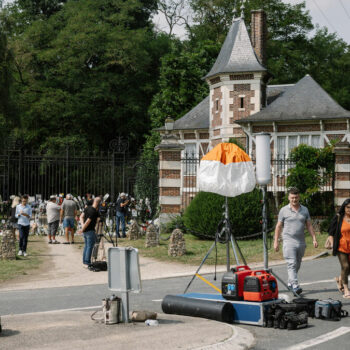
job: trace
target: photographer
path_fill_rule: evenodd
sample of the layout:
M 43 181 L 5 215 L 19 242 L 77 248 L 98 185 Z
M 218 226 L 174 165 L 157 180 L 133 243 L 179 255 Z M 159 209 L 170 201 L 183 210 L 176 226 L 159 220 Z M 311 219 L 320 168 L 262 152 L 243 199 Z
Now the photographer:
M 125 220 L 125 216 L 127 208 L 128 203 L 129 205 L 129 201 L 127 198 L 125 193 L 121 193 L 120 196 L 117 201 L 116 206 L 116 234 L 118 238 L 120 238 L 119 229 L 120 221 L 122 225 L 122 237 L 125 238 L 126 236 Z

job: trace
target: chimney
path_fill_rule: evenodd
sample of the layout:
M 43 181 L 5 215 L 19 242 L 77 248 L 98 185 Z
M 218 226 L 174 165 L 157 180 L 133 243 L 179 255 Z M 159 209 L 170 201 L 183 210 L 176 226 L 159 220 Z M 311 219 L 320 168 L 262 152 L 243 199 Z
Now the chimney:
M 251 13 L 251 37 L 252 45 L 258 58 L 264 67 L 266 63 L 266 44 L 267 32 L 266 17 L 266 13 L 262 10 L 253 10 Z

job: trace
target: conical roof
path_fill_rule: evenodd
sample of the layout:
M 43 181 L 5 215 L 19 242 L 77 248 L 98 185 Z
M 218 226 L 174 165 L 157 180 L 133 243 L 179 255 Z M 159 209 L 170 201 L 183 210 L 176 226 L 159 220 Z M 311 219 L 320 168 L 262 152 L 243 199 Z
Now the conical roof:
M 218 74 L 226 73 L 247 72 L 257 72 L 266 71 L 266 68 L 261 65 L 252 46 L 248 32 L 244 21 L 242 18 L 234 19 L 217 59 L 210 71 L 204 78 L 209 78 Z
M 350 112 L 341 107 L 310 75 L 307 75 L 288 89 L 278 98 L 264 109 L 250 116 L 237 121 L 238 124 L 243 124 L 249 122 L 268 121 L 315 120 L 327 119 L 346 118 L 350 118 Z

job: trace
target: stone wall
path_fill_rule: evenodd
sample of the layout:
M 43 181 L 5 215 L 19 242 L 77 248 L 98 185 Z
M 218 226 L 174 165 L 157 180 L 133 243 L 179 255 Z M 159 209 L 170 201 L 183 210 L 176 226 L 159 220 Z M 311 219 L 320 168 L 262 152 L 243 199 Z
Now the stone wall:
M 3 233 L 1 242 L 0 247 L 0 258 L 4 260 L 15 260 L 16 258 L 16 244 L 15 231 L 12 229 L 7 229 L 9 230 L 4 230 Z
M 172 233 L 170 239 L 170 241 L 168 249 L 168 255 L 174 257 L 181 256 L 185 255 L 186 251 L 186 248 L 184 236 L 181 230 L 179 229 L 175 229 Z

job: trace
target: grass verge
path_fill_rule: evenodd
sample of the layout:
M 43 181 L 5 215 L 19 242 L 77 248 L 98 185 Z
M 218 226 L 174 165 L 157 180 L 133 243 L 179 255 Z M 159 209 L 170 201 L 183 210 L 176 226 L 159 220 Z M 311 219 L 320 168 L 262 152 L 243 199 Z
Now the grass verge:
M 186 255 L 179 257 L 168 257 L 168 247 L 169 241 L 165 241 L 161 240 L 159 247 L 145 248 L 145 238 L 135 241 L 131 241 L 124 239 L 118 241 L 118 246 L 132 246 L 139 249 L 139 251 L 142 256 L 154 258 L 162 261 L 177 262 L 194 265 L 199 265 L 214 242 L 213 240 L 201 240 L 190 234 L 185 234 L 186 248 Z M 263 244 L 262 239 L 255 239 L 257 240 L 241 241 L 238 242 L 240 248 L 244 256 L 248 263 L 263 261 Z M 318 234 L 317 238 L 319 246 L 316 250 L 313 246 L 311 237 L 308 233 L 306 236 L 306 242 L 307 246 L 305 256 L 312 256 L 324 251 L 324 244 L 328 235 L 325 233 L 323 234 Z M 268 243 L 269 247 L 269 260 L 283 260 L 282 249 L 282 243 L 280 247 L 280 251 L 276 253 L 273 249 L 273 241 L 270 239 Z M 226 245 L 218 243 L 217 246 L 217 258 L 218 264 L 226 264 Z M 215 248 L 206 260 L 206 264 L 212 265 L 215 264 Z M 231 246 L 230 245 L 231 264 L 236 265 L 233 255 Z
M 16 260 L 0 260 L 0 283 L 14 278 L 20 276 L 26 275 L 33 271 L 38 269 L 43 263 L 45 258 L 46 248 L 46 242 L 44 237 L 38 236 L 30 236 L 27 249 L 28 255 L 27 257 L 20 256 L 16 255 Z M 18 252 L 18 243 L 16 243 L 16 252 Z

